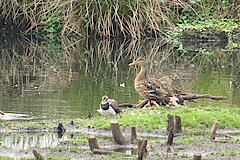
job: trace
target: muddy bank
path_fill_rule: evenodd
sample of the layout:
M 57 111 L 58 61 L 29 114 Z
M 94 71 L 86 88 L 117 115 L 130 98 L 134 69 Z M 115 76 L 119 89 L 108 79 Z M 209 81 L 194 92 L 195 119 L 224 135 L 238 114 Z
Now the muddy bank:
M 127 140 L 129 142 L 123 145 L 119 145 L 114 142 L 110 128 L 96 128 L 93 126 L 85 127 L 77 123 L 71 126 L 71 121 L 65 121 L 63 125 L 67 132 L 60 136 L 57 132 L 57 122 L 49 122 L 37 127 L 18 127 L 11 125 L 8 127 L 0 130 L 1 134 L 0 138 L 1 142 L 1 146 L 0 155 L 15 158 L 20 157 L 22 158 L 33 157 L 32 148 L 36 149 L 43 157 L 64 157 L 68 159 L 126 159 L 137 158 L 137 144 L 130 142 L 131 134 L 131 127 L 121 127 L 124 136 Z M 144 139 L 148 140 L 149 147 L 147 159 L 191 159 L 195 153 L 201 153 L 204 159 L 240 159 L 240 154 L 239 147 L 240 133 L 240 129 L 218 129 L 216 137 L 216 142 L 209 140 L 209 128 L 201 131 L 187 131 L 183 127 L 183 132 L 175 135 L 173 145 L 166 145 L 168 135 L 167 128 L 163 128 L 155 131 L 147 132 L 141 131 L 141 128 L 137 128 L 137 133 L 138 139 Z M 95 135 L 98 141 L 99 146 L 103 149 L 115 151 L 121 153 L 118 155 L 105 155 L 93 154 L 90 150 L 87 140 L 89 135 Z M 46 128 L 46 124 L 55 125 L 53 127 Z M 123 153 L 129 155 L 127 156 L 120 155 Z M 86 120 L 91 122 L 91 119 Z M 4 121 L 0 124 L 3 125 Z

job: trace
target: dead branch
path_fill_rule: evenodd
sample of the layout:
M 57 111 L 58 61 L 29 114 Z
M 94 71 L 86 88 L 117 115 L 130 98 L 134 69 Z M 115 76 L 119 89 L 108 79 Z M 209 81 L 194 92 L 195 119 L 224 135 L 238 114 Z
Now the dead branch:
M 109 154 L 120 154 L 126 156 L 130 156 L 128 154 L 119 152 L 112 151 L 103 149 L 94 149 L 93 152 L 93 154 L 106 154 L 104 155 Z
M 190 100 L 203 98 L 207 98 L 215 100 L 223 100 L 227 98 L 228 97 L 218 96 L 214 96 L 207 94 L 193 94 L 189 93 L 176 89 L 174 89 L 174 93 L 175 93 L 177 97 L 180 97 L 184 100 Z

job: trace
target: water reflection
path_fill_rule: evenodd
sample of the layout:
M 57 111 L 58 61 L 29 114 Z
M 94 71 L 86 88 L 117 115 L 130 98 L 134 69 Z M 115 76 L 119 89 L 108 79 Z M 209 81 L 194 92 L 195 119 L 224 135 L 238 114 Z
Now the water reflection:
M 39 135 L 35 134 L 2 134 L 0 135 L 1 147 L 12 148 L 10 149 L 21 150 L 25 150 L 37 147 L 38 148 L 44 148 L 53 147 L 57 147 L 61 142 L 66 141 L 69 139 L 68 135 L 62 135 L 64 136 L 60 139 L 57 134 L 53 133 L 50 133 L 46 134 Z
M 150 72 L 151 76 L 158 77 L 169 75 L 174 79 L 175 86 L 188 92 L 197 93 L 207 93 L 215 95 L 227 96 L 229 99 L 223 102 L 218 102 L 210 100 L 204 100 L 199 102 L 204 103 L 212 103 L 234 105 L 240 105 L 237 95 L 239 95 L 239 73 L 237 70 L 238 58 L 233 54 L 217 51 L 213 55 L 199 54 L 195 51 L 178 52 L 176 45 L 170 44 L 163 40 L 128 41 L 108 40 L 99 41 L 91 40 L 85 40 L 63 39 L 52 44 L 43 43 L 37 40 L 33 41 L 25 38 L 17 41 L 9 42 L 11 45 L 1 47 L 0 54 L 1 59 L 0 64 L 1 69 L 0 84 L 0 101 L 1 109 L 5 112 L 23 113 L 39 119 L 60 119 L 75 118 L 84 116 L 89 112 L 93 113 L 97 109 L 102 96 L 107 95 L 112 98 L 116 99 L 119 103 L 136 103 L 140 98 L 133 88 L 133 80 L 138 69 L 129 68 L 128 63 L 140 56 L 144 56 L 151 62 L 150 67 Z M 59 47 L 51 47 L 56 44 Z
M 0 114 L 0 119 L 3 120 L 30 120 L 34 118 L 29 116 L 30 115 L 22 114 L 8 113 L 5 112 L 2 116 L 2 114 Z

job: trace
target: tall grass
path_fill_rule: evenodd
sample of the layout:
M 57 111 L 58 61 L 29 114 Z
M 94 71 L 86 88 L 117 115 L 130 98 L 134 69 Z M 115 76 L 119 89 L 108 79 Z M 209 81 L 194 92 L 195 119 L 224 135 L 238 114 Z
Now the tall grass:
M 20 1 L 10 0 L 8 1 L 0 1 L 1 11 L 1 20 L 9 24 L 13 24 L 23 32 L 26 33 L 33 31 L 43 30 L 49 32 L 59 32 L 63 35 L 68 35 L 75 34 L 83 36 L 94 35 L 101 37 L 113 37 L 121 35 L 125 37 L 140 38 L 143 36 L 159 36 L 162 28 L 173 26 L 172 20 L 176 17 L 177 8 L 182 5 L 178 1 L 136 0 L 83 0 L 79 1 L 77 0 L 55 1 L 30 0 Z
M 144 37 L 158 37 L 163 34 L 162 29 L 174 26 L 174 21 L 179 15 L 178 13 L 183 9 L 190 8 L 193 12 L 193 13 L 198 15 L 202 13 L 205 15 L 214 14 L 215 16 L 228 17 L 237 17 L 240 9 L 237 0 L 221 1 L 206 0 L 194 1 L 186 1 L 146 0 L 67 0 L 63 1 L 57 0 L 23 0 L 19 1 L 13 0 L 0 0 L 0 20 L 5 28 L 13 26 L 21 30 L 22 33 L 43 32 L 60 34 L 65 36 L 76 35 L 86 37 L 90 35 L 93 35 L 106 38 L 119 36 L 130 37 L 134 39 L 138 39 Z

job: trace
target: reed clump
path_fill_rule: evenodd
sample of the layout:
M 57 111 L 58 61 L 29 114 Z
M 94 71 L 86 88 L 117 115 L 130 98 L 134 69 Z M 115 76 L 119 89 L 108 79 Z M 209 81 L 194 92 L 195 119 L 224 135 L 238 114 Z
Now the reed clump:
M 171 1 L 157 0 L 76 0 L 67 0 L 63 1 L 47 0 L 22 0 L 18 1 L 14 0 L 0 0 L 0 21 L 3 29 L 16 28 L 22 33 L 42 33 L 62 35 L 66 36 L 75 35 L 86 37 L 90 35 L 107 38 L 119 36 L 125 37 L 129 37 L 133 39 L 139 39 L 145 37 L 158 37 L 164 34 L 163 29 L 173 27 L 175 21 L 183 10 L 186 14 L 186 9 L 190 9 L 191 13 L 199 15 L 199 11 L 206 15 L 206 13 L 212 13 L 223 16 L 227 16 L 232 12 L 231 16 L 238 15 L 239 7 L 236 0 L 231 0 L 224 3 L 220 1 L 208 1 L 202 0 L 194 2 L 186 0 Z M 192 17 L 196 15 L 191 14 Z
M 178 2 L 173 1 L 141 0 L 84 0 L 80 1 L 76 0 L 56 1 L 31 0 L 20 1 L 10 0 L 8 1 L 0 1 L 1 10 L 2 10 L 0 20 L 4 22 L 6 29 L 8 25 L 15 26 L 23 33 L 38 32 L 59 33 L 62 35 L 70 35 L 75 34 L 85 36 L 94 35 L 100 37 L 113 37 L 121 35 L 121 36 L 135 38 L 140 38 L 143 36 L 159 36 L 162 28 L 173 26 L 172 20 L 177 17 L 176 14 L 177 9 L 181 4 Z

